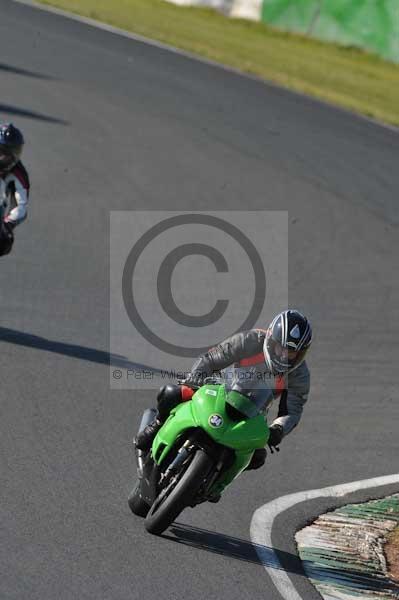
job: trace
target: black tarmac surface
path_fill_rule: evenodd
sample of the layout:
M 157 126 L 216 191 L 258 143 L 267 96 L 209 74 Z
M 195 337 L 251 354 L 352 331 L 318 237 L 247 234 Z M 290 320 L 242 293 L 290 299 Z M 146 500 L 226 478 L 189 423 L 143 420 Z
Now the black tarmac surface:
M 1 261 L 0 321 L 1 415 L 0 419 L 1 489 L 0 598 L 7 600 L 186 598 L 274 600 L 280 599 L 250 544 L 249 527 L 254 509 L 275 498 L 288 493 L 398 472 L 398 396 L 397 389 L 399 256 L 399 133 L 289 92 L 7 0 L 0 0 L 0 117 L 22 126 L 27 140 L 25 158 L 33 182 L 29 220 L 17 230 L 14 253 Z M 109 251 L 108 226 L 110 209 L 218 209 L 289 210 L 290 303 L 310 314 L 316 335 L 309 363 L 312 370 L 312 393 L 301 424 L 261 471 L 248 473 L 232 485 L 218 505 L 204 505 L 186 513 L 162 539 L 145 534 L 142 521 L 132 516 L 125 501 L 135 475 L 129 441 L 144 407 L 152 403 L 151 395 L 109 390 Z M 329 503 L 325 501 L 299 506 L 278 518 L 273 533 L 274 544 L 284 555 L 288 571 L 295 571 L 293 530 Z M 319 597 L 301 575 L 291 574 L 305 600 Z

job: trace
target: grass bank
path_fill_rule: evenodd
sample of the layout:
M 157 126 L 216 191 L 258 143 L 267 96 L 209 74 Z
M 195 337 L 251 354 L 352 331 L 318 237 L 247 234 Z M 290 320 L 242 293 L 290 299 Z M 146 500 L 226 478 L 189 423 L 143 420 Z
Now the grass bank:
M 309 39 L 303 36 L 281 32 L 263 24 L 242 20 L 229 19 L 212 10 L 192 7 L 178 7 L 161 0 L 45 0 L 42 4 L 47 4 L 99 20 L 113 25 L 163 42 L 225 64 L 274 82 L 292 90 L 298 91 L 391 124 L 399 126 L 399 66 L 384 61 L 374 56 L 353 48 L 348 49 Z
M 399 526 L 391 533 L 384 548 L 389 574 L 393 580 L 399 583 Z

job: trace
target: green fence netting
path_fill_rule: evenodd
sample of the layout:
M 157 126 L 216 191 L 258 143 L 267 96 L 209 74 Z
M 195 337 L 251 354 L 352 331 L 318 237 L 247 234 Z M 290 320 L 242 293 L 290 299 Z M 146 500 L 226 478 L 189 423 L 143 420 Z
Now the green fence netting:
M 283 29 L 307 34 L 320 39 L 336 42 L 344 45 L 360 47 L 376 53 L 389 60 L 399 62 L 399 0 L 263 0 L 261 19 Z

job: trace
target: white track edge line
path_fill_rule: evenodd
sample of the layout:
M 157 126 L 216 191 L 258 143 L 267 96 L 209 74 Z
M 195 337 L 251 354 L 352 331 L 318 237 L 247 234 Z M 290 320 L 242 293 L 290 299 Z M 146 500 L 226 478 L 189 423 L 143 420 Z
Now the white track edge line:
M 250 532 L 252 542 L 257 545 L 256 550 L 264 567 L 281 596 L 286 600 L 304 600 L 298 593 L 287 574 L 284 570 L 272 546 L 271 535 L 274 520 L 279 514 L 299 503 L 321 497 L 341 497 L 360 490 L 369 489 L 399 483 L 399 474 L 394 474 L 322 488 L 304 491 L 280 497 L 264 505 L 255 511 L 251 521 Z M 263 558 L 267 555 L 269 564 L 271 554 L 274 566 L 268 566 Z M 258 546 L 266 546 L 265 550 Z

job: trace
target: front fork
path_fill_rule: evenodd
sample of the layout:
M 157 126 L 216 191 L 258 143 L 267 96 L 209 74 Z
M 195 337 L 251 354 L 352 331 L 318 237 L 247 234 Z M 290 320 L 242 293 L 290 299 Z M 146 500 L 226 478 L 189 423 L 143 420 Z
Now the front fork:
M 210 489 L 211 494 L 221 494 L 226 487 L 247 467 L 251 460 L 254 452 L 250 451 L 248 452 L 235 452 L 235 457 L 233 463 L 225 470 L 221 474 L 220 480 L 214 479 L 214 485 Z
M 199 449 L 205 452 L 215 461 L 215 465 L 212 470 L 210 478 L 206 481 L 200 493 L 196 503 L 204 501 L 213 491 L 214 484 L 218 481 L 224 470 L 228 474 L 237 461 L 234 452 L 228 448 L 216 448 L 205 439 L 202 433 L 197 432 L 193 438 L 186 440 L 179 450 L 176 456 L 162 475 L 160 482 L 162 487 L 166 486 L 173 477 L 180 471 L 191 454 Z M 222 487 L 222 490 L 229 483 L 225 482 Z M 223 483 L 225 480 L 225 476 L 223 476 Z
M 191 440 L 187 440 L 179 449 L 176 456 L 166 470 L 161 476 L 160 483 L 163 486 L 167 484 L 171 478 L 177 474 L 184 464 L 187 459 L 194 448 L 193 444 Z

